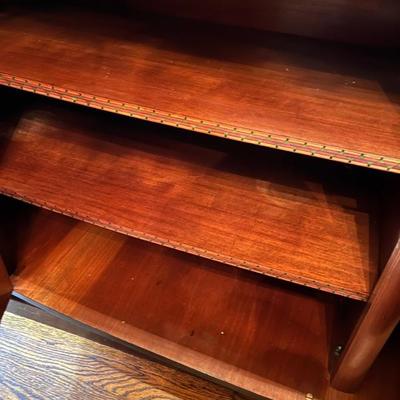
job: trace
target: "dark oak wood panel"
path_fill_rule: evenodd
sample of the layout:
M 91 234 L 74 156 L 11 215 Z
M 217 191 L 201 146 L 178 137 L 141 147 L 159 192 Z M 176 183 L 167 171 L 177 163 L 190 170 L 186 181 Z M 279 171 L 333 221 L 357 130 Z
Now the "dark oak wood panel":
M 138 6 L 143 9 L 167 14 L 212 21 L 214 22 L 307 36 L 338 40 L 349 42 L 372 43 L 386 45 L 399 44 L 400 32 L 400 3 L 392 0 L 354 0 L 350 1 L 336 0 L 251 0 L 244 2 L 240 0 L 204 0 L 200 2 L 193 0 L 154 0 L 150 2 L 145 0 L 126 0 L 125 2 L 136 8 Z
M 98 10 L 93 6 L 87 13 L 83 6 L 77 9 L 58 6 L 4 12 L 0 18 L 0 80 L 2 84 L 89 106 L 200 132 L 279 149 L 400 173 L 400 89 L 397 77 L 399 62 L 397 52 L 344 46 L 271 33 L 247 31 L 161 18 L 123 16 Z
M 46 103 L 26 108 L 13 133 L 3 139 L 0 179 L 0 192 L 126 234 L 243 268 L 346 296 L 365 300 L 374 286 L 377 273 L 377 254 L 374 171 L 336 165 L 326 162 L 263 149 L 201 136 L 183 136 L 174 130 L 132 121 L 78 108 L 58 107 Z
M 4 378 L 0 388 L 6 393 L 21 393 L 32 390 L 32 380 L 41 384 L 35 393 L 38 399 L 48 400 L 50 392 L 59 391 L 61 397 L 65 396 L 65 380 L 76 389 L 77 398 L 86 398 L 92 387 L 99 389 L 96 396 L 108 394 L 116 385 L 101 385 L 102 389 L 95 383 L 99 381 L 87 379 L 85 384 L 78 380 L 80 363 L 104 362 L 103 366 L 109 375 L 117 374 L 126 384 L 119 386 L 129 400 L 131 394 L 137 400 L 141 393 L 136 388 L 144 389 L 144 394 L 161 395 L 172 400 L 238 400 L 251 399 L 255 396 L 241 395 L 190 375 L 168 367 L 140 355 L 126 343 L 98 334 L 91 328 L 67 319 L 59 313 L 45 311 L 20 302 L 10 301 L 6 314 L 0 326 L 0 374 Z M 348 394 L 329 388 L 322 400 L 367 400 L 398 399 L 400 391 L 400 385 L 397 372 L 397 361 L 400 357 L 400 331 L 396 333 L 386 345 L 361 388 L 354 394 Z M 58 360 L 71 369 L 43 368 L 43 364 L 52 365 Z M 106 373 L 102 378 L 108 380 Z M 281 400 L 283 396 L 272 399 Z
M 335 298 L 321 293 L 296 290 L 286 284 L 278 285 L 261 276 L 135 239 L 43 210 L 37 210 L 19 226 L 24 239 L 18 249 L 18 264 L 13 276 L 14 290 L 18 295 L 68 316 L 109 334 L 214 378 L 270 398 L 304 399 L 306 393 L 311 392 L 322 398 L 328 386 L 327 362 L 330 344 L 328 330 Z
M 80 400 L 84 399 L 109 400 L 121 399 L 130 400 L 147 400 L 151 399 L 168 400 L 244 400 L 245 398 L 230 390 L 146 359 L 136 354 L 128 353 L 83 337 L 49 326 L 41 321 L 48 319 L 48 314 L 38 310 L 34 314 L 40 322 L 15 314 L 22 306 L 15 307 L 15 301 L 12 308 L 13 313 L 7 312 L 0 326 L 0 391 L 2 400 L 18 400 L 29 399 L 40 400 L 59 399 Z M 27 315 L 25 304 L 23 313 Z M 79 333 L 85 333 L 82 328 Z

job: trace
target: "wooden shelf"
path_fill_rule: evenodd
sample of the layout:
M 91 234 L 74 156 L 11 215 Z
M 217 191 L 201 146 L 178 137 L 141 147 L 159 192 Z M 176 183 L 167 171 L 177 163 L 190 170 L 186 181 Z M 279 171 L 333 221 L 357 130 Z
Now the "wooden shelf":
M 0 18 L 0 82 L 5 85 L 134 117 L 254 144 L 400 173 L 400 90 L 398 81 L 399 59 L 388 50 L 378 50 L 333 44 L 271 33 L 233 29 L 171 19 L 156 19 L 136 13 L 136 17 L 101 12 L 96 6 L 85 12 L 83 5 L 76 9 L 55 5 L 34 10 L 27 8 L 22 10 L 3 12 Z
M 368 298 L 377 276 L 376 202 L 374 198 L 376 172 L 305 157 L 203 136 L 183 135 L 177 130 L 132 120 L 74 106 L 43 101 L 14 112 L 21 117 L 9 121 L 11 127 L 3 137 L 1 150 L 0 191 L 4 194 L 122 233 L 274 277 L 360 300 Z
M 278 285 L 264 277 L 135 239 L 43 210 L 30 213 L 19 213 L 20 226 L 13 221 L 11 230 L 16 234 L 18 246 L 13 248 L 17 258 L 13 281 L 15 293 L 19 296 L 69 317 L 213 378 L 270 398 L 304 399 L 306 392 L 322 398 L 328 387 L 329 329 L 334 309 L 333 297 L 302 290 L 298 291 L 286 284 Z

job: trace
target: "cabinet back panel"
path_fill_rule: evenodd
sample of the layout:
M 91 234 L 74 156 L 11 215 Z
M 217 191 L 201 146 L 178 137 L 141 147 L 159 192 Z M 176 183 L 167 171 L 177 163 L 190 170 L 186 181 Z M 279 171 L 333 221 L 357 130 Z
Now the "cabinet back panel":
M 145 10 L 149 10 L 171 15 L 175 15 L 240 26 L 319 38 L 351 42 L 387 45 L 400 43 L 400 3 L 396 0 L 251 0 L 246 1 L 240 0 L 204 0 L 200 2 L 195 0 L 157 0 L 153 1 L 139 0 L 128 0 L 127 3 Z

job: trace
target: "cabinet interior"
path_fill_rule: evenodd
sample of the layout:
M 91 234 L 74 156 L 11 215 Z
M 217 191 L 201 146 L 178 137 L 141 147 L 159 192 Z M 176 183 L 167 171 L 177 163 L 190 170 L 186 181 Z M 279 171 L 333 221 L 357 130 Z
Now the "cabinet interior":
M 379 189 L 389 186 L 381 172 L 225 141 L 83 108 L 5 90 L 10 95 L 9 110 L 3 113 L 1 142 L 2 162 L 0 176 L 3 216 L 1 253 L 11 273 L 15 296 L 67 316 L 138 347 L 213 378 L 267 397 L 283 391 L 291 396 L 311 392 L 323 398 L 329 391 L 329 364 L 334 361 L 333 348 L 346 341 L 362 301 L 366 300 L 380 272 L 379 256 L 381 217 Z M 305 288 L 309 278 L 319 290 Z M 256 269 L 253 265 L 255 255 L 259 257 Z
M 288 391 L 312 392 L 321 397 L 329 389 L 328 366 L 333 337 L 330 330 L 333 324 L 336 309 L 343 308 L 350 300 L 339 302 L 335 296 L 310 289 L 301 288 L 266 277 L 140 240 L 14 200 L 2 198 L 2 207 L 8 211 L 3 226 L 2 253 L 8 266 L 12 267 L 11 275 L 15 294 L 21 298 L 57 312 L 139 347 L 214 378 L 269 397 L 282 386 Z
M 387 380 L 388 400 L 392 397 L 394 355 L 378 363 L 358 395 L 342 394 L 330 386 L 330 375 L 362 312 L 370 309 L 373 292 L 399 242 L 400 104 L 399 55 L 400 7 L 389 0 L 367 3 L 317 0 L 303 3 L 251 0 L 245 4 L 236 0 L 194 2 L 177 0 L 59 1 L 5 1 L 0 13 L 0 254 L 10 275 L 15 296 L 121 340 L 139 350 L 250 394 L 273 399 L 303 400 L 307 392 L 322 400 L 367 400 Z M 393 299 L 385 298 L 393 317 Z M 0 274 L 0 286 L 8 279 Z

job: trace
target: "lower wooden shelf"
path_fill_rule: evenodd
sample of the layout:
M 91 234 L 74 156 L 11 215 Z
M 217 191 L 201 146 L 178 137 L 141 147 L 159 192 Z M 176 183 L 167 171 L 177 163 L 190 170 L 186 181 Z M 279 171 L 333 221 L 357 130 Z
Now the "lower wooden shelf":
M 17 105 L 12 112 L 18 116 L 12 119 L 8 111 L 3 118 L 11 125 L 0 131 L 0 192 L 57 212 L 135 237 L 277 278 L 360 300 L 367 300 L 378 278 L 379 213 L 377 193 L 381 188 L 375 172 L 348 167 L 310 158 L 271 151 L 258 147 L 190 134 L 185 137 L 178 131 L 78 107 L 35 101 L 31 104 Z
M 15 270 L 12 276 L 15 293 L 20 296 L 163 357 L 213 378 L 260 395 L 275 399 L 303 399 L 308 391 L 321 399 L 329 388 L 328 359 L 335 297 L 308 289 L 303 289 L 243 270 L 233 269 L 225 265 L 129 237 L 54 213 L 24 205 L 12 219 L 11 224 L 3 223 L 3 237 L 14 240 L 3 240 L 2 253 L 6 255 L 8 265 L 14 264 Z

